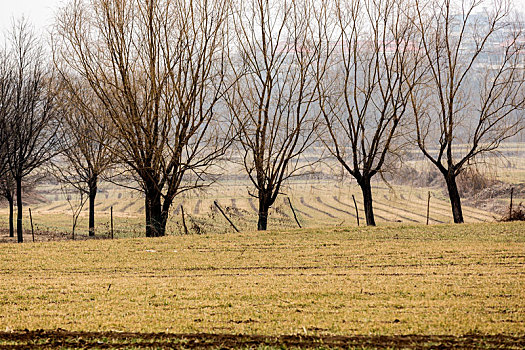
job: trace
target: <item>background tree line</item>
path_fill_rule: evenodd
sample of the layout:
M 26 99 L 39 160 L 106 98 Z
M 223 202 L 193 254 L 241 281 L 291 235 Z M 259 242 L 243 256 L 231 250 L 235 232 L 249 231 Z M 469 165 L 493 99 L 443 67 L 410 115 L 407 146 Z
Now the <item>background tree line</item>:
M 239 161 L 254 187 L 250 194 L 259 200 L 258 230 L 266 230 L 269 211 L 287 179 L 304 172 L 313 161 L 309 149 L 321 159 L 324 150 L 354 178 L 362 189 L 367 225 L 374 225 L 372 178 L 400 163 L 406 147 L 417 147 L 445 177 L 455 223 L 464 222 L 455 178 L 484 154 L 524 128 L 525 38 L 520 17 L 514 12 L 510 1 L 332 0 L 328 1 L 226 0 L 71 0 L 58 11 L 51 35 L 51 53 L 46 52 L 26 21 L 16 21 L 0 54 L 0 174 L 2 193 L 10 203 L 17 199 L 17 237 L 22 242 L 22 187 L 31 174 L 40 173 L 44 165 L 62 182 L 86 195 L 89 200 L 89 233 L 95 235 L 94 206 L 98 181 L 115 172 L 130 174 L 144 195 L 146 236 L 163 236 L 174 197 L 185 191 L 209 185 L 220 176 L 222 161 Z

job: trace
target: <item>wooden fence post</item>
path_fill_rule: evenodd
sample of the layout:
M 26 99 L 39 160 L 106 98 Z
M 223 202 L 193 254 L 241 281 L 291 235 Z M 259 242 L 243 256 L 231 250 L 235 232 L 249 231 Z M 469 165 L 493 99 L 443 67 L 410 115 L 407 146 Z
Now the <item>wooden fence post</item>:
M 355 208 L 357 221 L 357 225 L 360 226 L 359 215 L 357 204 L 355 198 L 355 197 L 352 193 L 352 196 Z
M 427 209 L 426 221 L 426 225 L 429 225 L 429 217 L 430 205 L 431 193 L 432 192 L 428 191 Z
M 184 230 L 186 235 L 188 235 L 188 231 L 185 220 L 185 217 L 183 205 L 181 203 L 181 209 L 182 219 Z
M 289 197 L 287 197 L 289 204 L 290 207 L 294 216 L 294 218 L 296 222 L 299 227 L 299 228 L 303 228 L 302 227 L 296 215 L 296 213 Z
M 227 220 L 235 230 L 237 233 L 241 233 L 240 232 L 234 224 L 228 217 L 222 209 L 217 202 L 218 201 L 214 201 L 214 205 L 218 208 L 221 213 Z
M 34 230 L 32 216 L 31 208 L 29 208 L 29 212 L 31 227 L 32 237 L 32 241 L 35 242 L 35 239 Z
M 110 227 L 111 239 L 115 238 L 114 237 L 113 220 L 113 208 L 111 205 L 110 214 Z

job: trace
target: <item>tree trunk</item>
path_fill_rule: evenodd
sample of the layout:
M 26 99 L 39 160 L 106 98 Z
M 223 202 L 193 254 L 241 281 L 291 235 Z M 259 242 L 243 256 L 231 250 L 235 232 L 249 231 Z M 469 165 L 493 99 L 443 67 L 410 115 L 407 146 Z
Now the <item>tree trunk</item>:
M 12 195 L 10 193 L 7 197 L 7 198 L 9 205 L 9 235 L 10 237 L 14 237 L 14 199 Z
M 89 236 L 95 236 L 95 200 L 97 192 L 97 177 L 95 176 L 91 178 L 88 184 L 89 188 Z
M 367 226 L 376 226 L 374 214 L 373 209 L 373 202 L 371 186 L 371 178 L 363 177 L 359 184 L 361 188 L 363 197 L 365 215 Z
M 165 235 L 165 228 L 167 220 L 166 219 L 167 215 L 163 215 L 163 212 L 161 202 L 161 193 L 156 189 L 154 184 L 153 186 L 148 186 L 148 190 L 146 192 L 145 204 L 146 212 L 146 237 L 159 237 Z
M 15 177 L 16 185 L 17 207 L 18 212 L 17 213 L 17 239 L 18 243 L 22 243 L 23 241 L 23 236 L 22 215 L 23 211 L 22 198 L 22 179 L 21 177 L 17 177 L 16 179 Z
M 258 226 L 258 230 L 262 231 L 267 230 L 267 229 L 268 209 L 261 209 L 260 207 L 259 211 Z
M 464 221 L 462 212 L 461 201 L 456 181 L 456 176 L 447 174 L 445 177 L 446 182 L 452 209 L 453 218 L 455 223 L 463 223 Z
M 152 203 L 150 211 L 150 223 L 151 233 L 150 237 L 159 237 L 165 235 L 165 225 L 166 223 L 162 214 L 162 208 L 161 203 L 160 196 L 157 196 Z
M 258 227 L 257 227 L 259 231 L 263 231 L 267 230 L 268 213 L 270 205 L 268 203 L 267 199 L 267 195 L 264 193 L 259 192 L 259 200 L 258 221 Z
M 145 212 L 146 232 L 146 237 L 151 237 L 151 232 L 149 224 L 151 220 L 150 207 L 151 207 L 149 203 L 150 199 L 147 194 L 147 191 L 145 194 Z

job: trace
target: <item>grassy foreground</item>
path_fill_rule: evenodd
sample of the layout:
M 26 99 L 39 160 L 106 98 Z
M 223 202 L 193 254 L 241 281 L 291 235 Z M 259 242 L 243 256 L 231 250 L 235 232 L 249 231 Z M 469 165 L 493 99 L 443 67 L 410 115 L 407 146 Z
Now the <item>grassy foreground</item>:
M 285 335 L 318 336 L 400 336 L 405 335 L 438 336 L 493 335 L 521 338 L 525 337 L 525 223 L 492 223 L 484 224 L 421 226 L 385 226 L 373 228 L 348 228 L 195 236 L 172 236 L 156 239 L 133 239 L 14 244 L 0 244 L 0 331 L 23 330 L 65 330 L 75 332 L 127 332 L 183 334 L 206 333 L 276 336 Z M 0 344 L 17 344 L 17 339 L 4 333 L 0 338 Z

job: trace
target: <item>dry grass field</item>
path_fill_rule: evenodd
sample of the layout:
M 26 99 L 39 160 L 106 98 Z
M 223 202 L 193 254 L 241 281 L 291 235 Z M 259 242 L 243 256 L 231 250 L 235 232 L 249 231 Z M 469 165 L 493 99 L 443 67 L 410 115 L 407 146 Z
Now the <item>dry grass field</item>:
M 356 197 L 361 226 L 364 220 L 362 197 L 355 182 L 340 182 L 330 178 L 293 179 L 285 188 L 270 212 L 268 232 L 255 232 L 257 217 L 256 200 L 248 195 L 248 181 L 222 180 L 204 191 L 190 191 L 175 199 L 165 237 L 156 239 L 139 238 L 144 235 L 144 199 L 138 192 L 102 183 L 96 201 L 96 237 L 107 238 L 110 231 L 110 211 L 113 207 L 115 240 L 87 239 L 87 207 L 81 214 L 76 233 L 76 241 L 71 241 L 71 214 L 68 202 L 55 184 L 41 184 L 25 208 L 32 208 L 36 243 L 17 245 L 7 234 L 7 207 L 0 208 L 0 257 L 0 348 L 100 348 L 115 347 L 138 348 L 338 348 L 442 348 L 525 349 L 525 223 L 497 223 L 502 214 L 493 208 L 508 208 L 510 188 L 516 187 L 515 205 L 525 201 L 525 163 L 522 144 L 505 144 L 505 157 L 497 160 L 487 173 L 497 184 L 463 200 L 466 225 L 453 225 L 447 196 L 442 187 L 418 187 L 408 182 L 390 187 L 380 182 L 373 184 L 374 206 L 378 228 L 358 227 L 352 195 Z M 212 204 L 216 200 L 242 232 L 238 235 Z M 32 242 L 28 212 L 24 213 L 25 242 Z M 291 200 L 304 230 L 297 229 L 287 197 Z M 183 205 L 190 235 L 183 235 L 181 209 Z M 431 193 L 430 226 L 426 226 L 427 193 Z
M 271 346 L 323 346 L 348 347 L 356 346 L 427 347 L 446 346 L 523 348 L 525 343 L 525 226 L 522 222 L 455 225 L 384 225 L 374 228 L 341 227 L 329 229 L 317 229 L 176 236 L 153 239 L 137 238 L 133 239 L 50 242 L 20 245 L 0 244 L 0 331 L 0 345 L 66 345 L 72 347 L 86 345 L 166 346 L 175 342 L 182 346 L 208 345 L 212 347 L 264 344 Z M 49 334 L 39 329 L 60 331 Z

